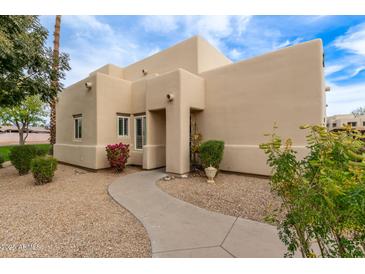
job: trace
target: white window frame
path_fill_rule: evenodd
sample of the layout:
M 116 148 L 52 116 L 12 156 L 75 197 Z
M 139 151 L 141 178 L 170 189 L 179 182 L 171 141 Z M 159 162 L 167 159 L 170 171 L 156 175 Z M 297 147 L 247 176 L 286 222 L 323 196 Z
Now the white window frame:
M 116 121 L 117 127 L 117 136 L 120 137 L 129 137 L 130 129 L 130 121 L 129 116 L 123 115 L 118 114 L 117 117 Z M 123 119 L 122 125 L 123 129 L 122 127 L 123 131 L 122 129 L 123 134 L 121 135 L 118 133 L 120 132 L 119 129 L 119 119 Z M 125 130 L 124 131 L 125 127 L 125 119 L 127 119 L 127 125 L 128 123 L 127 129 L 127 133 L 126 135 L 124 134 Z
M 146 120 L 146 115 L 139 115 L 134 117 L 134 149 L 138 151 L 142 151 L 145 144 L 146 136 L 146 124 L 145 126 Z M 142 119 L 142 148 L 137 148 L 137 125 L 136 127 L 137 122 L 135 121 L 138 119 Z
M 76 116 L 78 117 L 73 117 L 73 140 L 76 141 L 81 141 L 82 139 L 83 134 L 82 131 L 83 131 L 82 129 L 83 125 L 82 118 L 84 117 L 80 116 Z M 76 134 L 76 121 L 81 121 L 81 137 L 77 137 Z

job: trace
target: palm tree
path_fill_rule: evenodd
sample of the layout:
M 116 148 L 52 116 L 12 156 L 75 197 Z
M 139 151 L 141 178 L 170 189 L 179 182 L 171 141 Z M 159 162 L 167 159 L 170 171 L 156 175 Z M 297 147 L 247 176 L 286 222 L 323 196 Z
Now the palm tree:
M 50 103 L 51 112 L 50 113 L 50 142 L 53 146 L 56 142 L 56 111 L 57 93 L 59 82 L 58 76 L 59 62 L 59 57 L 60 35 L 61 15 L 56 15 L 55 28 L 54 34 L 53 53 L 52 76 L 51 87 L 55 92 L 55 94 Z

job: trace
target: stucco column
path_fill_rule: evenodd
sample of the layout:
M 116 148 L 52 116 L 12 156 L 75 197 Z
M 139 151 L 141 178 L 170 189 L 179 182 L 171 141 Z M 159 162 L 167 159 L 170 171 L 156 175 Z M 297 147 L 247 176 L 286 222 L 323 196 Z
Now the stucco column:
M 166 107 L 166 171 L 171 173 L 182 174 L 186 173 L 190 171 L 189 146 L 189 138 L 190 108 L 186 106 L 182 106 L 181 104 L 173 104 Z

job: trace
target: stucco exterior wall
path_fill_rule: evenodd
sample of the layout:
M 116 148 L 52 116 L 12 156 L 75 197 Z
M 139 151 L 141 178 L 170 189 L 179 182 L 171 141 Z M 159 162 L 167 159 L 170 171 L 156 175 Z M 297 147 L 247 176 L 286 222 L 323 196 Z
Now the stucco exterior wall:
M 147 143 L 143 149 L 143 167 L 147 169 L 151 169 L 166 166 L 166 112 L 164 108 L 160 110 L 150 111 L 147 112 Z
M 99 148 L 97 154 L 98 156 L 96 165 L 100 168 L 109 167 L 105 154 L 105 149 L 106 145 L 122 142 L 129 144 L 133 143 L 133 131 L 131 130 L 130 121 L 129 126 L 128 137 L 119 137 L 117 130 L 117 121 L 118 113 L 131 114 L 131 83 L 122 79 L 114 77 L 101 73 L 96 73 L 97 81 L 97 115 L 96 119 L 97 135 L 97 144 Z
M 278 126 L 278 134 L 285 138 L 292 138 L 295 146 L 301 155 L 305 155 L 305 132 L 299 129 L 300 124 L 322 124 L 324 120 L 324 82 L 322 60 L 322 44 L 320 40 L 314 40 L 248 60 L 203 73 L 200 75 L 206 80 L 206 105 L 204 111 L 196 115 L 198 129 L 202 134 L 204 140 L 213 139 L 224 140 L 226 145 L 221 168 L 226 170 L 268 175 L 269 169 L 266 164 L 266 157 L 258 146 L 267 140 L 263 133 L 271 132 L 275 121 Z
M 146 79 L 142 79 L 131 83 L 133 84 L 132 85 L 132 93 L 131 91 L 132 100 L 131 105 L 132 103 L 132 113 L 141 113 L 146 111 Z
M 147 82 L 146 107 L 150 113 L 147 117 L 152 115 L 152 111 L 165 109 L 166 113 L 166 171 L 173 173 L 183 174 L 189 172 L 190 168 L 189 155 L 190 152 L 189 143 L 190 112 L 191 108 L 198 109 L 204 109 L 205 99 L 204 90 L 205 86 L 202 78 L 183 69 L 178 70 L 155 77 Z M 147 119 L 148 129 L 147 145 L 144 151 L 144 155 L 150 160 L 149 154 L 153 154 L 162 153 L 162 150 L 156 151 L 157 148 L 149 145 L 153 140 L 153 136 L 157 134 L 155 130 L 161 130 L 154 126 L 153 119 Z M 168 101 L 166 95 L 169 94 L 174 96 L 172 101 Z M 146 161 L 144 167 L 153 166 Z
M 115 65 L 111 64 L 107 64 L 96 70 L 90 73 L 90 77 L 91 76 L 97 73 L 103 73 L 103 74 L 118 78 L 123 78 L 123 69 Z
M 96 168 L 95 157 L 96 159 L 97 131 L 95 123 L 97 116 L 96 110 L 97 100 L 96 89 L 89 90 L 84 86 L 86 81 L 91 82 L 93 86 L 96 86 L 96 75 L 93 75 L 69 87 L 62 92 L 56 107 L 56 125 L 57 123 L 56 137 L 57 143 L 54 147 L 54 156 L 60 161 L 76 165 L 84 166 L 90 168 Z M 74 120 L 73 116 L 78 114 L 82 114 L 82 122 L 83 132 L 82 140 L 74 140 Z
M 354 115 L 350 114 L 345 114 L 343 115 L 338 115 L 327 117 L 326 122 L 327 120 L 327 128 L 330 130 L 337 130 L 341 129 L 344 125 L 348 125 L 348 123 L 357 123 L 355 124 L 357 125 L 352 127 L 357 130 L 365 131 L 365 115 L 361 115 L 356 117 Z
M 177 69 L 183 69 L 194 73 L 198 73 L 233 63 L 232 61 L 225 56 L 205 40 L 199 36 L 195 36 L 191 38 L 165 50 L 153 55 L 133 64 L 128 66 L 123 69 L 123 78 L 127 80 L 134 81 L 145 77 L 142 72 L 143 69 L 147 71 L 147 75 L 156 74 L 162 74 L 173 71 Z
M 91 73 L 90 76 L 66 89 L 60 96 L 57 106 L 57 143 L 54 150 L 56 158 L 60 161 L 95 169 L 107 167 L 105 148 L 107 144 L 121 142 L 130 144 L 130 158 L 128 163 L 141 165 L 147 169 L 160 167 L 165 165 L 168 172 L 183 174 L 190 170 L 189 151 L 189 131 L 191 113 L 204 140 L 213 139 L 224 140 L 226 145 L 221 168 L 224 170 L 269 175 L 269 169 L 266 165 L 266 157 L 258 145 L 266 141 L 264 133 L 271 132 L 275 121 L 279 127 L 278 132 L 283 138 L 292 138 L 299 155 L 305 155 L 305 132 L 298 129 L 301 124 L 324 124 L 325 110 L 325 100 L 323 68 L 322 44 L 320 40 L 308 42 L 233 64 L 217 50 L 199 37 L 194 37 L 171 48 L 124 68 L 111 65 L 107 65 Z M 146 115 L 147 126 L 146 143 L 142 150 L 136 150 L 134 142 L 134 118 L 138 115 Z M 117 113 L 129 115 L 129 137 L 117 137 Z M 73 140 L 74 128 L 73 115 L 82 114 L 82 140 Z M 85 88 L 85 82 L 92 82 L 92 89 Z M 167 100 L 166 94 L 174 95 L 172 101 Z M 142 69 L 148 70 L 148 74 L 143 76 Z
M 232 64 L 232 61 L 215 48 L 210 45 L 207 41 L 198 36 L 197 35 L 198 53 L 198 73 L 199 73 L 213 69 L 230 64 Z
M 142 69 L 144 69 L 150 74 L 156 73 L 161 74 L 175 70 L 179 68 L 183 68 L 192 72 L 197 73 L 198 69 L 197 46 L 197 37 L 193 37 L 165 50 L 155 54 L 147 58 L 128 66 L 124 68 L 124 77 L 126 80 L 135 81 L 143 77 Z

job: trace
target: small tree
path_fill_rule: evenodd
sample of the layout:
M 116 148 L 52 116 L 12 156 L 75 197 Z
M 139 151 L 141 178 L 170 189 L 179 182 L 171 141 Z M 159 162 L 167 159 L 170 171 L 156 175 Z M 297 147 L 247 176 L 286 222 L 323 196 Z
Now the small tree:
M 365 257 L 365 154 L 361 154 L 365 143 L 361 140 L 364 136 L 350 127 L 345 127 L 343 131 L 333 132 L 328 132 L 324 126 L 306 126 L 302 129 L 308 129 L 307 141 L 308 155 L 303 160 L 297 159 L 296 154 L 292 147 L 292 141 L 289 139 L 284 142 L 275 132 L 269 135 L 271 140 L 267 143 L 260 145 L 268 157 L 268 165 L 272 167 L 271 188 L 282 199 L 282 210 L 286 217 L 278 223 L 279 237 L 287 245 L 288 251 L 287 256 L 292 256 L 299 249 L 303 257 Z M 318 246 L 318 250 L 314 246 Z
M 19 144 L 24 145 L 29 133 L 29 126 L 34 125 L 45 122 L 44 118 L 47 116 L 47 112 L 45 108 L 44 104 L 38 96 L 28 96 L 22 103 L 17 106 L 10 107 L 0 108 L 0 122 L 5 125 L 11 125 L 15 126 L 18 130 L 19 134 Z
M 27 97 L 33 95 L 39 95 L 42 101 L 49 103 L 63 88 L 62 83 L 55 85 L 50 88 L 53 79 L 61 80 L 65 78 L 65 72 L 70 69 L 69 62 L 69 56 L 63 53 L 59 54 L 57 62 L 57 70 L 52 69 L 54 63 L 52 50 L 46 47 L 46 41 L 48 33 L 46 29 L 40 24 L 38 16 L 5 16 L 0 16 L 0 106 L 5 107 L 10 107 L 16 105 Z
M 365 115 L 365 107 L 360 107 L 352 111 L 352 114 L 356 117 L 363 115 Z

